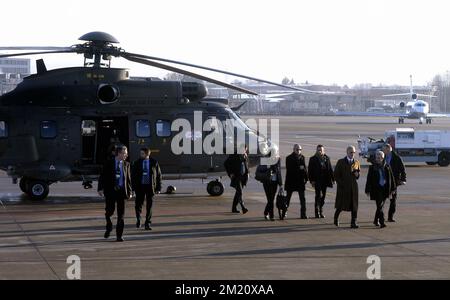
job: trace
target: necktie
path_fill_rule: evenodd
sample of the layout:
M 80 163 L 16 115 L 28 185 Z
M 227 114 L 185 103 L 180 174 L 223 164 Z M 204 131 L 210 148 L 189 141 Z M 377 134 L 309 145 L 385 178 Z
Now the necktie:
M 146 185 L 150 184 L 149 164 L 149 162 L 148 160 L 144 160 L 143 163 L 143 169 L 142 184 Z
M 118 161 L 116 164 L 116 185 L 121 187 L 123 186 L 122 182 L 121 178 L 122 179 L 121 165 L 122 161 Z

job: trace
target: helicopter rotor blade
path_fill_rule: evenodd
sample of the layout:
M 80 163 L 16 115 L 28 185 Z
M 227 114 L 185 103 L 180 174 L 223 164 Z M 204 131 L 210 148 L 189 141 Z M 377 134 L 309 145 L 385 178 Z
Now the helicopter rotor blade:
M 76 50 L 71 48 L 67 48 L 66 50 L 45 51 L 31 52 L 20 53 L 6 54 L 0 54 L 0 58 L 14 57 L 23 56 L 35 55 L 46 54 L 68 53 L 75 53 L 76 51 Z
M 285 85 L 278 83 L 265 80 L 240 74 L 235 73 L 223 70 L 207 67 L 193 64 L 184 62 L 161 58 L 126 52 L 124 54 L 139 58 L 161 61 L 171 63 L 183 65 L 187 66 L 206 70 L 225 74 L 229 75 L 248 79 L 273 85 L 293 90 L 302 91 L 302 92 L 315 94 L 320 92 L 313 91 L 306 89 L 295 87 Z
M 0 47 L 0 50 L 50 50 L 68 50 L 72 48 L 68 47 L 63 47 L 45 46 L 12 46 L 10 47 Z
M 130 53 L 124 54 L 122 52 L 121 56 L 128 60 L 138 63 L 147 65 L 163 69 L 182 74 L 195 78 L 206 81 L 225 87 L 242 92 L 242 93 L 254 95 L 259 95 L 253 91 L 246 89 L 230 84 L 217 80 L 201 75 L 194 73 L 181 69 L 163 64 L 156 62 L 140 58 L 129 54 Z

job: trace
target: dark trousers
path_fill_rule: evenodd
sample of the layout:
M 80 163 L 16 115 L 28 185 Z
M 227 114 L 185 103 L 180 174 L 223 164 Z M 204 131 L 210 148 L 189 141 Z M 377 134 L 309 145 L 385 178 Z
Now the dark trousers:
M 315 186 L 315 209 L 316 215 L 318 212 L 322 212 L 325 201 L 327 186 L 316 183 Z
M 298 191 L 300 202 L 300 215 L 302 216 L 306 216 L 306 203 L 305 192 L 304 190 L 302 191 Z M 287 205 L 289 208 L 291 197 L 294 191 L 290 190 L 288 190 L 287 193 Z
M 153 199 L 154 195 L 152 191 L 150 186 L 140 186 L 140 187 L 136 189 L 135 207 L 136 217 L 138 219 L 140 219 L 142 211 L 143 204 L 146 199 L 146 218 L 145 223 L 149 224 L 151 223 Z
M 264 183 L 263 185 L 267 201 L 267 204 L 264 211 L 264 215 L 269 215 L 269 217 L 273 219 L 274 217 L 274 205 L 275 195 L 277 194 L 277 190 L 278 186 L 277 182 L 271 182 L 269 183 Z
M 125 202 L 127 197 L 124 190 L 118 190 L 120 191 L 115 191 L 110 194 L 105 195 L 105 207 L 106 229 L 107 231 L 111 232 L 113 228 L 113 223 L 112 225 L 111 217 L 114 213 L 116 205 L 117 203 L 117 218 L 116 233 L 117 237 L 123 236 L 124 226 Z
M 381 197 L 380 197 L 374 201 L 376 201 L 376 211 L 374 221 L 374 223 L 384 224 L 385 223 L 384 214 L 383 210 L 386 199 Z
M 356 223 L 357 217 L 357 212 L 356 210 L 352 210 L 351 213 L 351 223 L 354 224 Z M 339 216 L 342 211 L 342 209 L 336 209 L 334 217 L 336 221 L 337 219 L 338 221 Z
M 391 219 L 392 219 L 396 210 L 396 209 L 397 191 L 394 191 L 390 199 L 390 205 L 388 213 L 388 218 Z
M 242 192 L 243 186 L 242 188 L 242 183 L 240 180 L 236 180 L 236 184 L 235 189 L 236 191 L 234 197 L 232 206 L 232 210 L 237 210 L 237 206 L 239 203 L 242 209 L 246 206 L 244 206 L 244 202 L 242 196 Z

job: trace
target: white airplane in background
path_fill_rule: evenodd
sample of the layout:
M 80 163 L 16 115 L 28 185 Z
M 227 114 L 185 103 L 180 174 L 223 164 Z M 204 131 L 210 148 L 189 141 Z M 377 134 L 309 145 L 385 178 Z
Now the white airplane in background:
M 409 93 L 393 94 L 383 95 L 383 97 L 394 97 L 409 96 L 410 101 L 405 104 L 405 102 L 401 102 L 400 105 L 401 108 L 405 108 L 405 112 L 396 113 L 380 112 L 364 112 L 354 113 L 352 115 L 365 116 L 387 116 L 398 117 L 399 124 L 404 123 L 404 119 L 419 119 L 419 124 L 423 124 L 424 120 L 426 121 L 426 124 L 431 124 L 433 118 L 437 118 L 450 117 L 448 114 L 444 114 L 430 113 L 430 107 L 429 103 L 423 100 L 419 100 L 418 97 L 436 98 L 436 96 L 421 94 L 414 93 L 413 89 L 412 80 L 412 75 L 410 75 L 410 89 Z M 339 115 L 349 115 L 353 113 L 344 112 L 340 112 Z

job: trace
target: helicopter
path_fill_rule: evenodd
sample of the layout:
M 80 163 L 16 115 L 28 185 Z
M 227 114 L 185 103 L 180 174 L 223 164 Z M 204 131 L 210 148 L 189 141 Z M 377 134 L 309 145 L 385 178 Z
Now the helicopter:
M 164 179 L 185 179 L 218 177 L 207 184 L 207 192 L 212 196 L 220 196 L 225 190 L 220 178 L 225 174 L 224 164 L 227 154 L 175 154 L 171 149 L 171 142 L 175 135 L 171 125 L 175 119 L 183 118 L 194 124 L 194 112 L 201 112 L 203 120 L 212 119 L 234 119 L 239 125 L 236 130 L 257 137 L 260 144 L 257 153 L 249 156 L 250 166 L 255 166 L 260 158 L 278 151 L 278 146 L 246 125 L 235 112 L 240 108 L 230 108 L 227 99 L 209 98 L 206 86 L 200 82 L 131 79 L 128 69 L 111 67 L 112 57 L 121 57 L 129 61 L 178 73 L 245 93 L 256 95 L 253 91 L 166 64 L 170 63 L 202 69 L 258 81 L 308 93 L 312 91 L 296 87 L 288 86 L 244 75 L 178 61 L 128 52 L 116 46 L 119 42 L 116 38 L 105 32 L 95 31 L 83 35 L 79 39 L 82 43 L 67 47 L 0 47 L 0 50 L 32 51 L 7 54 L 0 54 L 0 58 L 59 53 L 80 54 L 84 55 L 84 65 L 80 67 L 71 67 L 48 70 L 43 59 L 36 60 L 36 74 L 29 75 L 13 90 L 0 97 L 0 167 L 31 200 L 43 200 L 48 196 L 50 185 L 59 182 L 81 181 L 84 189 L 90 189 L 99 176 L 102 167 L 111 151 L 111 145 L 120 143 L 128 147 L 131 161 L 137 159 L 140 147 L 149 147 L 154 158 L 159 161 Z M 170 185 L 166 192 L 173 192 L 176 188 Z M 198 136 L 194 132 L 190 135 L 193 139 Z M 200 139 L 204 138 L 200 132 Z

